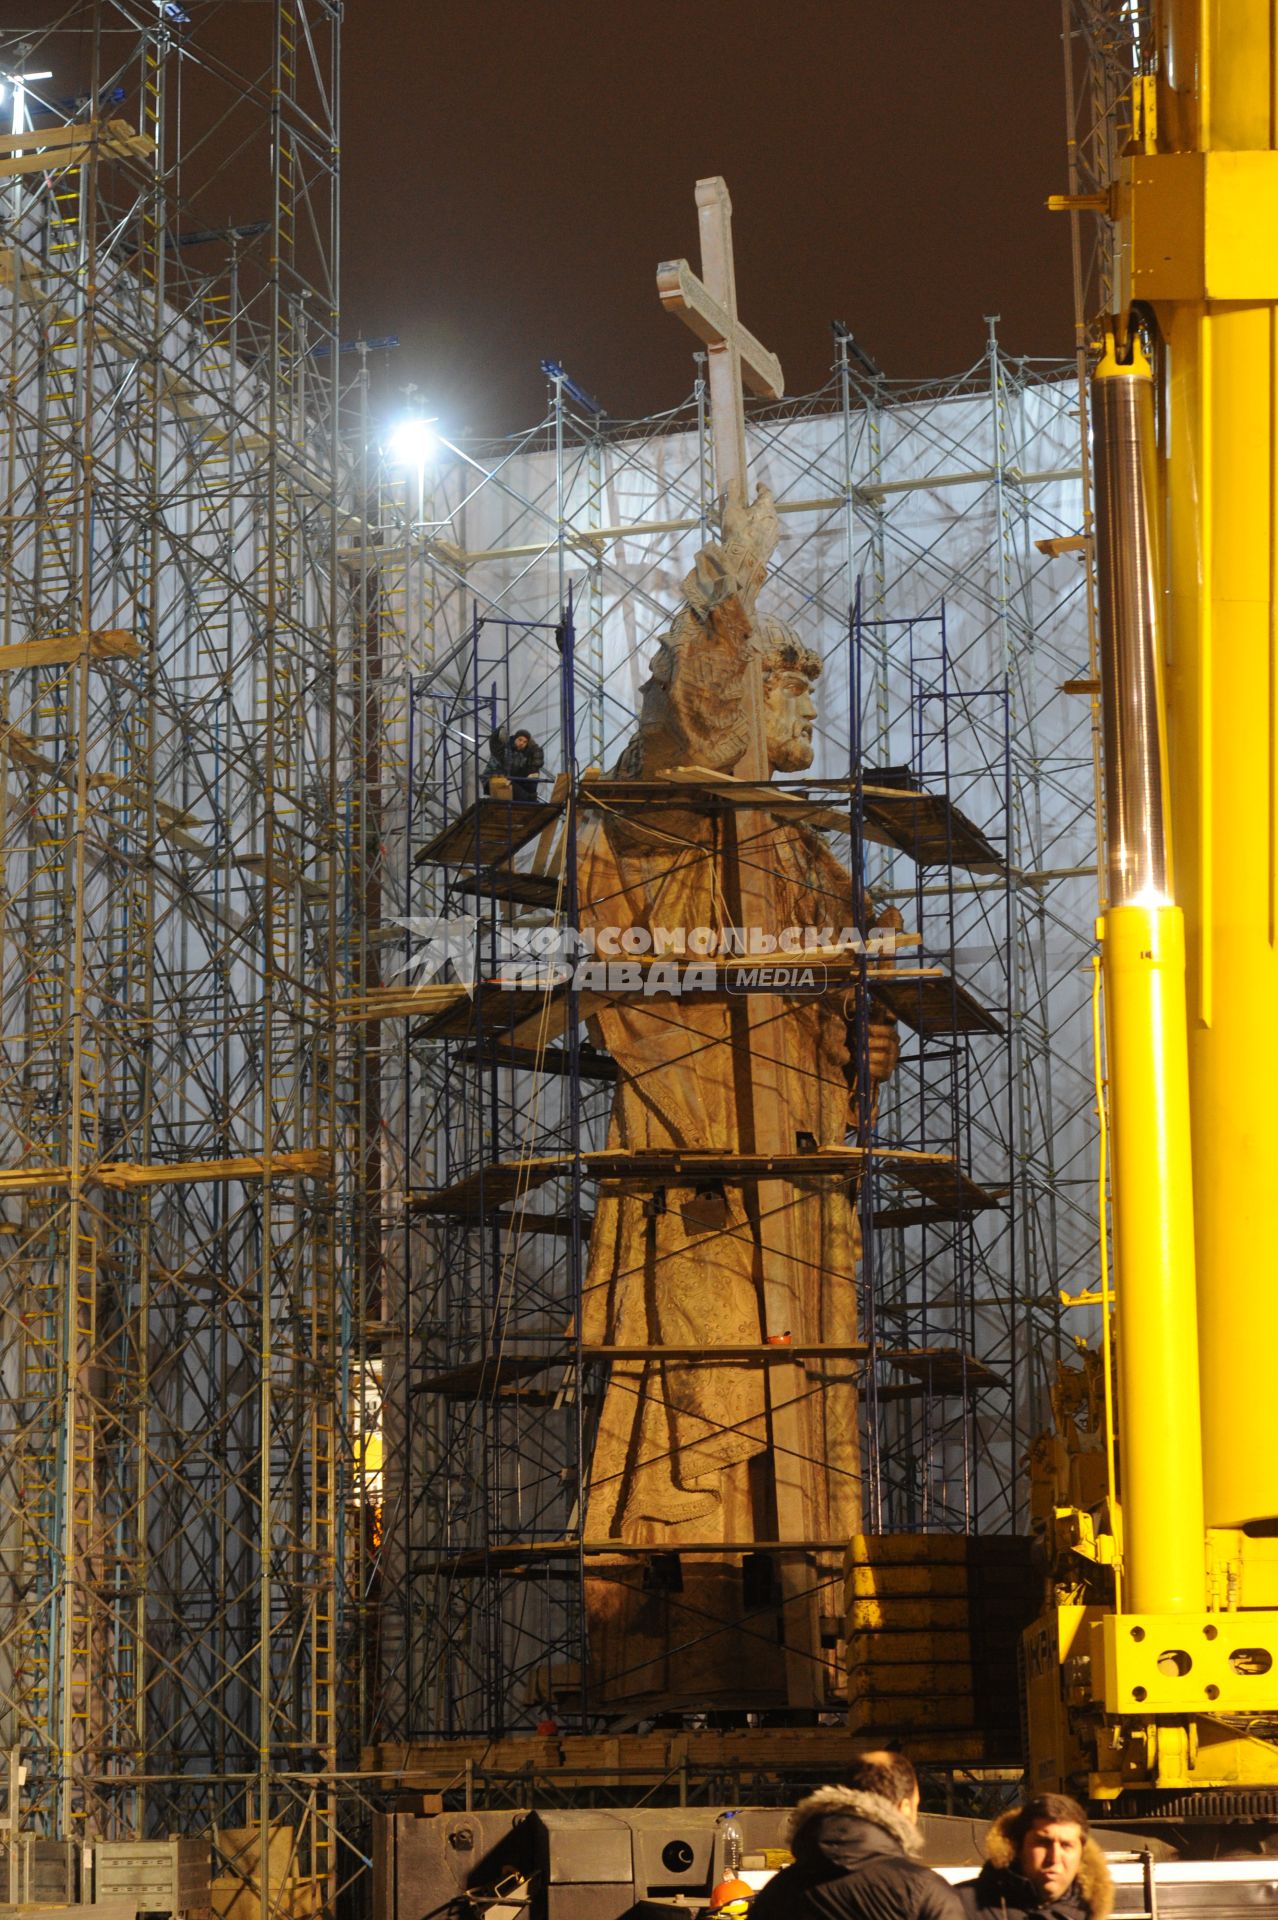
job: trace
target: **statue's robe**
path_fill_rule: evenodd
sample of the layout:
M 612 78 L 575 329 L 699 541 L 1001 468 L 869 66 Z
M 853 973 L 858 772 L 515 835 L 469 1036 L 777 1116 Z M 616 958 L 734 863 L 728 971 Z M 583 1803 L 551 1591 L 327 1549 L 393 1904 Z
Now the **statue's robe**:
M 680 1348 L 678 1356 L 612 1363 L 590 1459 L 585 1537 L 675 1550 L 724 1541 L 725 1557 L 690 1556 L 680 1564 L 683 1590 L 702 1629 L 691 1668 L 670 1653 L 646 1663 L 642 1646 L 643 1582 L 633 1559 L 608 1566 L 592 1559 L 588 1595 L 594 1668 L 612 1666 L 602 1696 L 613 1702 L 700 1687 L 704 1698 L 770 1699 L 782 1685 L 774 1615 L 745 1633 L 706 1635 L 705 1620 L 759 1619 L 758 1607 L 740 1606 L 741 1569 L 730 1547 L 779 1537 L 765 1366 L 713 1358 L 716 1349 L 788 1334 L 793 1342 L 847 1347 L 857 1339 L 856 1277 L 859 1237 L 853 1185 L 828 1176 L 797 1185 L 771 1183 L 765 1193 L 785 1196 L 790 1232 L 758 1217 L 758 1185 L 727 1181 L 717 1193 L 670 1184 L 656 1201 L 642 1193 L 604 1191 L 597 1203 L 581 1317 L 585 1344 Z M 622 994 L 595 1016 L 597 1035 L 620 1069 L 608 1144 L 613 1149 L 691 1148 L 749 1150 L 752 1124 L 750 1040 L 743 1003 Z M 578 892 L 584 927 L 644 928 L 650 933 L 730 925 L 734 859 L 724 856 L 724 821 L 672 805 L 600 817 L 582 834 Z M 861 1525 L 855 1360 L 820 1356 L 800 1362 L 805 1523 L 833 1552 L 812 1556 L 814 1577 L 835 1583 L 825 1610 L 838 1612 L 837 1571 L 842 1546 Z M 799 1000 L 768 995 L 765 1015 L 783 1024 L 785 1128 L 795 1147 L 844 1146 L 855 1117 L 846 996 Z M 769 933 L 855 925 L 850 876 L 814 830 L 766 814 L 739 816 L 755 900 L 765 900 Z M 764 1272 L 771 1301 L 788 1295 L 784 1326 L 765 1324 Z M 629 1680 L 614 1671 L 628 1646 Z

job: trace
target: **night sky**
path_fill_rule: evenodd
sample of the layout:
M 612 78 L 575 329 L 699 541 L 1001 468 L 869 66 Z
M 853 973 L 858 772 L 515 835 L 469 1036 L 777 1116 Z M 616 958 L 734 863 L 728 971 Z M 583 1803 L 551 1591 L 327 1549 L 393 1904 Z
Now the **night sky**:
M 1009 352 L 1063 357 L 1073 349 L 1067 223 L 1043 204 L 1066 184 L 1060 5 L 1049 0 L 537 0 L 348 0 L 344 38 L 344 336 L 401 336 L 379 373 L 379 408 L 405 404 L 396 391 L 412 381 L 446 433 L 507 431 L 536 422 L 546 405 L 540 359 L 555 358 L 616 418 L 648 414 L 676 404 L 691 388 L 693 335 L 659 308 L 653 283 L 658 260 L 683 256 L 699 267 L 694 180 L 721 172 L 732 194 L 741 317 L 780 358 L 791 394 L 821 385 L 831 360 L 830 320 L 843 319 L 891 377 L 957 374 L 980 356 L 989 311 Z

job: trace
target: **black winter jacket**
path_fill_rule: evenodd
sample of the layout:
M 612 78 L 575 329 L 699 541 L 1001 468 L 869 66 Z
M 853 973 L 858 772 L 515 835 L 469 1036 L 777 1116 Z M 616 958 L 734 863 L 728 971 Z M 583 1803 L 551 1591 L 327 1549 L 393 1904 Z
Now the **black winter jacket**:
M 544 764 L 544 749 L 529 735 L 529 745 L 523 748 L 515 747 L 514 738 L 499 728 L 489 736 L 489 762 L 484 771 L 486 778 L 496 774 L 517 778 L 530 778 L 541 772 Z
M 1052 1901 L 1043 1900 L 1029 1880 L 1012 1868 L 999 1868 L 987 1862 L 976 1879 L 959 1886 L 956 1891 L 970 1920 L 989 1915 L 991 1920 L 1090 1920 L 1089 1909 L 1076 1880 L 1064 1894 Z
M 942 1878 L 908 1855 L 904 1846 L 916 1837 L 912 1823 L 879 1797 L 847 1790 L 839 1807 L 826 1807 L 797 1828 L 791 1841 L 796 1860 L 768 1883 L 751 1904 L 751 1920 L 964 1920 L 963 1910 L 954 1892 Z M 820 1843 L 820 1824 L 826 1812 L 850 1815 L 842 1841 L 826 1850 Z

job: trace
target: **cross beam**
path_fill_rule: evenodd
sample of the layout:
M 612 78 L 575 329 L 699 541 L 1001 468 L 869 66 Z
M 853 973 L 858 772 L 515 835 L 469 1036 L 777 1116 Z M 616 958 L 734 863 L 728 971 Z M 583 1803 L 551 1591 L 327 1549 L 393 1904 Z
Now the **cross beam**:
M 702 277 L 698 278 L 684 259 L 662 263 L 657 270 L 657 289 L 664 308 L 680 317 L 708 347 L 710 399 L 717 491 L 724 493 L 735 479 L 745 500 L 746 464 L 743 383 L 762 398 L 781 399 L 785 389 L 780 361 L 740 322 L 737 313 L 731 226 L 731 203 L 725 181 L 717 176 L 699 180 L 696 189 L 701 246 Z

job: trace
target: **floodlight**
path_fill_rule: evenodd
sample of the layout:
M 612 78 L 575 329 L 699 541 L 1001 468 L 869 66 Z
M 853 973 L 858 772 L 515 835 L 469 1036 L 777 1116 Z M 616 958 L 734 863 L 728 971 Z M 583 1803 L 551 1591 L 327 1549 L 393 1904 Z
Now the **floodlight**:
M 389 436 L 387 451 L 393 463 L 420 469 L 430 461 L 438 450 L 439 439 L 434 420 L 418 416 L 404 419 L 396 425 Z
M 11 131 L 15 134 L 31 131 L 27 109 L 27 87 L 29 82 L 47 80 L 53 78 L 51 69 L 29 72 L 6 72 L 0 76 L 0 100 L 4 95 L 4 88 L 8 87 L 12 92 Z

